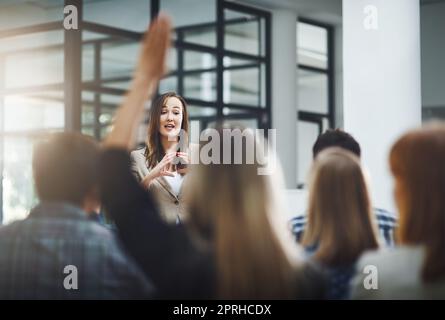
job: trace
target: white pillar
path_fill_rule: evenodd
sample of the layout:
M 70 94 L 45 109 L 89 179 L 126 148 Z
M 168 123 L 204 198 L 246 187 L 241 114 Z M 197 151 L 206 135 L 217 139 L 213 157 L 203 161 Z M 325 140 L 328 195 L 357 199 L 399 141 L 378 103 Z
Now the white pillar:
M 335 26 L 334 33 L 334 66 L 335 97 L 335 128 L 344 128 L 343 105 L 343 30 L 342 26 Z
M 272 13 L 272 128 L 277 129 L 277 152 L 284 172 L 286 188 L 296 189 L 297 182 L 297 129 L 296 125 L 297 121 L 297 88 L 296 67 L 297 63 L 296 54 L 296 29 L 297 17 L 296 13 L 289 10 L 274 10 Z
M 394 211 L 392 179 L 388 169 L 388 153 L 395 140 L 408 129 L 419 126 L 421 121 L 420 56 L 419 0 L 343 0 L 343 27 L 344 119 L 345 130 L 351 133 L 361 144 L 364 164 L 371 176 L 371 190 L 374 206 L 381 207 Z

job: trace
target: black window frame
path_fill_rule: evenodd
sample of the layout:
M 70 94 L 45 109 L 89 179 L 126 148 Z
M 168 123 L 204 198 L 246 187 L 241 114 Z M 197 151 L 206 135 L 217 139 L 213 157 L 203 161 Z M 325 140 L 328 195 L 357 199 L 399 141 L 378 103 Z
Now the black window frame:
M 212 104 L 206 101 L 184 97 L 191 104 L 197 106 L 214 107 L 217 111 L 216 116 L 191 117 L 191 120 L 197 120 L 201 122 L 201 128 L 205 128 L 209 122 L 224 120 L 243 120 L 256 119 L 259 129 L 270 129 L 272 124 L 271 103 L 271 18 L 270 12 L 225 0 L 215 0 L 216 6 L 216 18 L 217 40 L 216 47 L 209 47 L 185 42 L 180 39 L 174 41 L 175 48 L 179 51 L 186 49 L 212 53 L 216 55 L 217 63 L 215 70 L 217 74 L 217 100 Z M 84 20 L 83 13 L 84 0 L 64 0 L 63 5 L 74 5 L 78 8 L 79 30 L 64 30 L 62 20 L 9 29 L 0 31 L 0 40 L 9 37 L 52 31 L 60 31 L 64 33 L 63 43 L 55 45 L 43 46 L 37 50 L 49 51 L 54 50 L 63 50 L 64 58 L 64 69 L 63 82 L 13 89 L 15 94 L 44 91 L 58 91 L 63 92 L 63 100 L 65 112 L 65 121 L 64 130 L 81 132 L 86 129 L 92 130 L 94 136 L 97 140 L 101 139 L 101 131 L 112 123 L 100 123 L 99 118 L 104 107 L 114 108 L 114 105 L 108 105 L 101 100 L 101 94 L 124 96 L 127 90 L 109 87 L 106 83 L 130 81 L 131 77 L 122 77 L 118 79 L 104 79 L 101 75 L 101 55 L 103 43 L 125 39 L 132 41 L 140 41 L 144 33 L 123 29 Z M 223 62 L 224 56 L 229 56 L 248 59 L 264 66 L 264 90 L 265 103 L 264 107 L 231 103 L 225 104 L 223 100 L 223 70 L 238 69 L 242 67 L 224 67 Z M 265 54 L 261 57 L 228 50 L 224 49 L 224 13 L 226 9 L 257 16 L 265 21 L 264 40 Z M 88 81 L 82 81 L 82 57 L 84 45 L 92 45 L 94 49 L 94 56 L 93 79 Z M 2 120 L 0 126 L 0 224 L 3 224 L 3 176 L 4 172 L 3 151 L 5 133 Z M 94 114 L 94 122 L 89 124 L 82 123 L 82 108 L 85 105 L 91 106 Z M 151 0 L 146 3 L 152 20 L 158 13 L 160 8 L 160 0 Z M 95 32 L 107 35 L 105 39 L 89 40 L 83 40 L 81 34 L 85 31 Z M 10 94 L 3 87 L 3 74 L 0 75 L 0 116 L 3 116 L 4 96 Z M 34 138 L 42 135 L 42 130 L 27 130 L 14 135 Z M 182 94 L 184 89 L 179 80 L 187 72 L 193 72 L 193 70 L 183 71 L 178 74 L 178 94 Z M 223 111 L 225 107 L 237 110 L 247 111 L 246 113 L 225 115 Z M 93 94 L 93 101 L 83 101 L 82 92 L 89 92 Z M 183 56 L 178 54 L 178 66 L 183 62 Z M 4 57 L 0 54 L 0 65 Z M 260 90 L 259 96 L 263 94 Z
M 298 70 L 303 70 L 326 75 L 328 84 L 327 90 L 328 102 L 328 113 L 323 113 L 313 112 L 298 110 L 297 121 L 297 126 L 299 121 L 300 121 L 318 125 L 318 135 L 322 134 L 324 130 L 336 127 L 335 112 L 336 114 L 335 97 L 335 57 L 334 53 L 335 49 L 334 45 L 334 33 L 335 31 L 334 26 L 311 19 L 303 17 L 298 17 L 296 28 L 298 28 L 298 23 L 303 23 L 325 29 L 327 36 L 327 57 L 328 61 L 326 69 L 316 67 L 303 64 L 297 60 L 296 70 L 298 75 Z M 303 184 L 300 177 L 298 177 L 297 188 L 300 189 L 304 187 L 304 182 Z M 328 123 L 328 128 L 324 128 L 323 121 L 325 118 Z M 297 44 L 297 51 L 298 49 L 298 42 Z
M 302 17 L 298 17 L 297 23 L 299 22 L 325 29 L 327 33 L 327 55 L 328 61 L 326 69 L 315 67 L 303 64 L 297 61 L 297 69 L 305 70 L 307 71 L 324 74 L 327 76 L 328 86 L 328 113 L 321 113 L 305 111 L 298 111 L 298 120 L 302 121 L 322 123 L 322 118 L 327 118 L 329 123 L 329 128 L 335 128 L 336 123 L 335 118 L 335 73 L 334 69 L 335 63 L 334 58 L 334 27 L 331 25 L 323 23 L 310 19 Z M 323 129 L 320 124 L 320 133 Z
M 224 0 L 216 0 L 216 23 L 199 24 L 176 28 L 177 34 L 177 38 L 174 44 L 177 51 L 177 71 L 169 75 L 176 75 L 178 78 L 177 93 L 182 96 L 190 105 L 216 108 L 216 116 L 189 116 L 191 121 L 195 120 L 200 122 L 200 128 L 206 128 L 208 124 L 215 121 L 228 120 L 243 120 L 256 119 L 259 129 L 270 129 L 272 121 L 271 106 L 271 16 L 270 12 Z M 224 82 L 223 77 L 224 71 L 246 68 L 248 66 L 240 66 L 224 67 L 223 60 L 225 56 L 255 61 L 261 73 L 261 64 L 264 63 L 265 69 L 265 103 L 265 107 L 232 103 L 224 103 L 223 95 L 224 89 Z M 264 40 L 265 51 L 264 56 L 259 56 L 242 53 L 225 49 L 224 36 L 224 28 L 226 24 L 224 14 L 226 9 L 257 16 L 265 21 Z M 189 97 L 184 92 L 184 75 L 193 74 L 198 74 L 204 72 L 212 72 L 216 71 L 216 97 L 215 101 L 206 101 Z M 212 68 L 191 70 L 179 70 L 183 66 L 184 56 L 184 50 L 191 50 L 196 52 L 213 54 L 216 58 L 216 66 Z M 197 28 L 211 27 L 216 26 L 216 47 L 201 45 L 184 41 L 182 32 Z M 223 111 L 225 107 L 236 110 L 244 111 L 247 113 L 225 115 Z M 161 6 L 157 5 L 158 11 Z M 263 45 L 259 41 L 259 46 Z

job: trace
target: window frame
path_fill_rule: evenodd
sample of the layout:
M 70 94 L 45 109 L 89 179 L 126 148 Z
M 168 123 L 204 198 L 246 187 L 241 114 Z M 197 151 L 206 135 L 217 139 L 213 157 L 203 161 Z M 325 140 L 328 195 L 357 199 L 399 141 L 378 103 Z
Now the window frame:
M 322 28 L 326 30 L 327 38 L 327 58 L 328 60 L 326 69 L 307 65 L 300 63 L 297 57 L 297 62 L 296 71 L 298 76 L 298 70 L 303 70 L 326 75 L 327 77 L 327 93 L 328 113 L 322 113 L 298 110 L 297 121 L 297 126 L 299 121 L 312 123 L 313 124 L 317 124 L 319 128 L 319 135 L 323 133 L 323 131 L 329 128 L 336 128 L 335 111 L 336 111 L 335 100 L 335 62 L 334 49 L 335 51 L 334 42 L 334 26 L 300 16 L 297 20 L 296 27 L 298 33 L 298 23 L 302 23 Z M 298 175 L 297 188 L 303 188 L 304 184 Z M 323 128 L 323 121 L 325 118 L 328 122 L 328 128 Z M 297 44 L 297 54 L 298 56 L 298 41 Z
M 271 12 L 263 10 L 225 0 L 215 0 L 216 6 L 216 47 L 210 47 L 186 42 L 181 39 L 176 39 L 173 44 L 177 51 L 192 50 L 200 52 L 208 52 L 216 55 L 217 63 L 214 69 L 216 73 L 216 101 L 210 103 L 206 101 L 184 97 L 193 106 L 214 107 L 217 111 L 215 116 L 204 116 L 190 117 L 190 120 L 199 120 L 202 129 L 211 121 L 227 119 L 231 120 L 256 119 L 259 129 L 270 129 L 272 124 L 271 103 Z M 101 139 L 101 130 L 109 125 L 100 123 L 101 107 L 105 105 L 101 100 L 101 94 L 124 96 L 126 90 L 106 86 L 109 81 L 101 76 L 101 54 L 103 50 L 103 44 L 114 39 L 126 39 L 132 41 L 138 41 L 142 40 L 143 33 L 122 29 L 85 20 L 83 14 L 84 0 L 64 0 L 64 5 L 74 5 L 78 8 L 79 30 L 63 30 L 63 20 L 8 29 L 0 31 L 0 40 L 5 38 L 55 30 L 61 30 L 65 37 L 62 43 L 52 46 L 44 46 L 38 50 L 62 49 L 64 53 L 64 70 L 63 82 L 37 86 L 14 89 L 17 94 L 33 91 L 55 90 L 63 92 L 65 120 L 63 130 L 80 132 L 84 129 L 93 130 L 94 136 L 97 140 Z M 242 66 L 224 67 L 223 60 L 225 56 L 249 60 L 255 62 L 260 70 L 259 81 L 264 81 L 264 86 L 259 86 L 259 99 L 264 99 L 264 106 L 259 105 L 248 105 L 232 103 L 224 103 L 224 81 L 223 74 L 225 70 L 242 69 Z M 265 48 L 264 56 L 260 56 L 261 50 L 257 56 L 224 49 L 224 13 L 226 9 L 256 16 L 260 19 L 264 19 L 264 26 L 265 30 L 261 30 L 262 23 L 259 23 L 259 37 L 263 31 L 265 44 L 259 43 L 260 48 Z M 3 129 L 4 98 L 7 94 L 3 87 L 4 74 L 0 73 L 0 226 L 3 222 L 3 209 L 4 141 L 5 133 Z M 87 81 L 82 79 L 82 55 L 86 44 L 93 45 L 93 79 Z M 88 106 L 92 107 L 94 115 L 94 123 L 82 124 L 83 91 L 93 93 L 93 99 L 88 101 Z M 160 0 L 151 0 L 146 2 L 152 20 L 159 12 L 160 8 Z M 99 33 L 108 36 L 104 39 L 90 40 L 83 40 L 81 34 L 85 31 Z M 179 81 L 186 73 L 199 72 L 203 70 L 182 70 L 178 75 L 178 94 L 182 95 L 184 91 L 183 80 Z M 44 129 L 19 132 L 21 136 L 33 137 L 49 131 Z M 234 110 L 246 111 L 246 113 L 225 115 L 223 109 L 227 107 Z M 183 66 L 184 58 L 183 54 L 177 54 L 177 66 Z M 122 77 L 111 81 L 123 82 L 131 80 L 131 77 Z M 0 68 L 2 65 L 4 56 L 0 53 Z M 265 74 L 262 79 L 261 70 L 263 65 Z

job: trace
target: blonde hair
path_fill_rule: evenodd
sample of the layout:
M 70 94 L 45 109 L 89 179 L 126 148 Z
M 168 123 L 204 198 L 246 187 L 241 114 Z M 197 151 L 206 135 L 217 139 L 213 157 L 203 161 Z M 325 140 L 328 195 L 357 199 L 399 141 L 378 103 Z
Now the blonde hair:
M 319 246 L 313 258 L 327 266 L 346 266 L 354 262 L 366 249 L 374 249 L 378 247 L 375 232 L 371 217 L 371 206 L 364 175 L 358 158 L 353 153 L 337 147 L 332 147 L 320 152 L 313 163 L 309 200 L 308 226 L 303 237 L 303 245 L 308 246 L 315 245 Z
M 280 186 L 273 183 L 280 178 L 257 174 L 259 166 L 257 162 L 253 164 L 217 164 L 199 165 L 191 169 L 189 189 L 193 191 L 187 196 L 190 214 L 188 223 L 198 240 L 214 249 L 216 261 L 218 297 L 226 299 L 261 299 L 294 298 L 296 293 L 296 269 L 298 265 L 298 251 L 283 220 L 281 225 L 277 217 L 280 213 L 276 191 Z M 255 140 L 255 147 L 260 148 L 259 142 Z M 221 127 L 218 132 L 222 138 Z M 222 150 L 224 141 L 220 145 Z M 223 156 L 221 151 L 221 161 Z

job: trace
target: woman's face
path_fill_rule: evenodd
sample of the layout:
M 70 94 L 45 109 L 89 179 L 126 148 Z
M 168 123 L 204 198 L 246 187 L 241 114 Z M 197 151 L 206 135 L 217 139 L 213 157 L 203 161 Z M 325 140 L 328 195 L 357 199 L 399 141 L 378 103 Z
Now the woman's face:
M 178 98 L 174 97 L 168 97 L 165 101 L 161 111 L 160 122 L 160 134 L 165 137 L 175 137 L 179 135 L 183 118 L 183 106 L 181 102 Z

